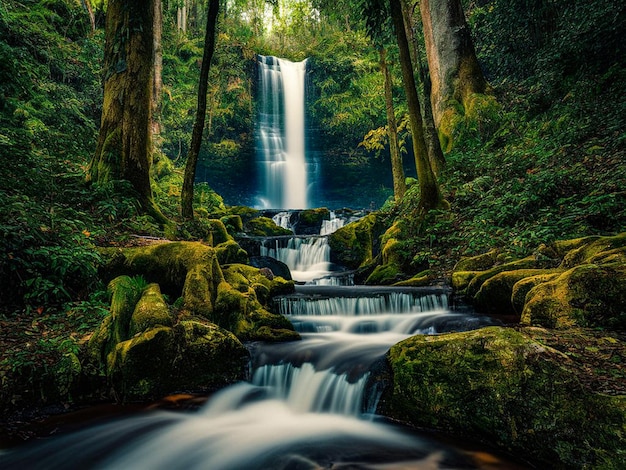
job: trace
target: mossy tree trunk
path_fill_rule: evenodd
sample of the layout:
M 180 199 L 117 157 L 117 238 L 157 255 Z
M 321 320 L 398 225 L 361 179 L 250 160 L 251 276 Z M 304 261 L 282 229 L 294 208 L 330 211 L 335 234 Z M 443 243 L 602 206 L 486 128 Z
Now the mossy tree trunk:
M 104 99 L 100 130 L 96 150 L 88 172 L 88 180 L 100 183 L 122 179 L 130 182 L 142 207 L 160 223 L 165 224 L 167 220 L 156 206 L 152 196 L 150 173 L 152 144 L 151 139 L 151 117 L 152 93 L 154 0 L 110 0 L 108 4 L 105 29 L 106 38 L 104 58 Z
M 410 47 L 410 52 L 414 67 L 414 71 L 423 87 L 423 92 L 419 94 L 423 121 L 424 125 L 424 132 L 425 140 L 432 169 L 437 178 L 442 173 L 445 167 L 445 158 L 440 143 L 434 119 L 431 101 L 431 94 L 432 86 L 430 77 L 424 69 L 420 55 L 418 45 L 414 32 L 414 27 L 415 21 L 412 8 L 411 10 L 407 3 L 402 2 L 407 37 Z
M 432 83 L 432 91 L 431 98 L 435 123 L 441 132 L 441 119 L 453 119 L 453 116 L 445 116 L 446 113 L 454 114 L 459 112 L 458 103 L 464 108 L 468 108 L 468 101 L 473 94 L 484 94 L 487 88 L 487 83 L 477 60 L 473 43 L 460 0 L 421 0 L 420 7 L 425 39 L 427 57 Z
M 181 195 L 181 206 L 182 216 L 186 219 L 193 219 L 193 196 L 197 162 L 202 140 L 202 136 L 204 128 L 206 115 L 208 80 L 211 59 L 212 59 L 215 47 L 216 28 L 219 9 L 219 0 L 209 0 L 209 6 L 205 36 L 203 56 L 198 89 L 198 102 L 192 137 L 185 168 L 184 180 Z
M 387 65 L 386 55 L 386 51 L 384 47 L 379 47 L 380 65 L 384 80 L 385 97 L 387 122 L 387 129 L 390 151 L 394 192 L 394 198 L 397 203 L 402 199 L 406 191 L 406 185 L 404 172 L 398 140 L 398 134 L 392 94 L 392 78 Z
M 443 201 L 438 183 L 431 167 L 424 138 L 423 123 L 418 95 L 416 87 L 409 47 L 405 27 L 402 8 L 400 0 L 390 0 L 390 10 L 399 49 L 400 62 L 403 80 L 407 101 L 417 175 L 420 186 L 420 199 L 418 210 L 423 213 L 441 206 Z
M 158 139 L 161 130 L 160 123 L 160 115 L 161 97 L 163 85 L 162 79 L 163 59 L 162 33 L 163 15 L 163 11 L 162 0 L 154 0 L 155 5 L 154 24 L 154 57 L 153 61 L 154 65 L 153 80 L 152 107 L 152 131 L 154 139 Z

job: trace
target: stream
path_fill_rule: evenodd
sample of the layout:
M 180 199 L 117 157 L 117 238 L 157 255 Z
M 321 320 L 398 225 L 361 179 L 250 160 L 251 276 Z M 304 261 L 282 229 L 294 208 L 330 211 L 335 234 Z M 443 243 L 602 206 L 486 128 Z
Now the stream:
M 301 341 L 275 344 L 253 343 L 248 345 L 252 357 L 249 382 L 232 385 L 215 394 L 200 408 L 192 412 L 156 410 L 114 420 L 0 453 L 0 468 L 63 469 L 69 468 L 133 469 L 413 469 L 524 468 L 482 449 L 469 451 L 465 446 L 447 444 L 427 435 L 389 422 L 375 413 L 384 383 L 375 377 L 387 350 L 394 344 L 412 335 L 468 330 L 495 323 L 493 319 L 455 311 L 449 304 L 450 291 L 444 288 L 403 288 L 339 285 L 333 282 L 333 266 L 329 263 L 326 236 L 317 236 L 309 243 L 295 237 L 281 245 L 269 241 L 266 254 L 285 260 L 293 270 L 294 278 L 308 283 L 296 287 L 296 293 L 275 298 L 275 309 L 286 316 L 303 337 Z

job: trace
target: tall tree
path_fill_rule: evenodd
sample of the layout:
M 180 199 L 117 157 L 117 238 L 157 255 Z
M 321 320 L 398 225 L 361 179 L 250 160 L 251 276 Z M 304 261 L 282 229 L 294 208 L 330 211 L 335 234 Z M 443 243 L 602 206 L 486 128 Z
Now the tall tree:
M 386 55 L 386 51 L 384 47 L 379 47 L 380 62 L 380 66 L 384 81 L 385 97 L 385 104 L 387 120 L 387 130 L 390 152 L 390 156 L 392 168 L 392 176 L 394 191 L 394 198 L 397 203 L 402 199 L 406 191 L 406 185 L 404 172 L 398 139 L 398 133 L 394 108 L 392 90 L 392 78 L 387 65 Z
M 89 168 L 88 179 L 99 183 L 122 179 L 131 183 L 143 208 L 162 224 L 168 222 L 153 201 L 150 177 L 151 155 L 151 116 L 153 53 L 154 0 L 109 0 L 106 15 L 104 65 L 104 99 L 100 130 L 95 153 Z
M 465 115 L 476 112 L 476 98 L 483 96 L 487 90 L 487 83 L 477 60 L 473 43 L 460 0 L 421 0 L 420 6 L 427 56 L 432 84 L 432 92 L 431 96 L 434 119 L 445 148 L 450 148 L 452 143 L 451 132 L 458 117 L 459 110 L 458 103 L 462 106 Z M 487 102 L 493 102 L 493 98 Z
M 445 166 L 445 158 L 440 144 L 432 110 L 431 97 L 431 84 L 430 77 L 426 72 L 423 67 L 417 40 L 415 36 L 414 29 L 415 20 L 413 10 L 406 1 L 402 2 L 407 37 L 410 47 L 411 58 L 414 66 L 414 72 L 422 86 L 422 91 L 419 95 L 424 126 L 424 135 L 430 161 L 433 171 L 437 177 L 441 174 Z
M 186 219 L 194 219 L 193 206 L 193 198 L 196 168 L 201 145 L 206 116 L 207 102 L 208 79 L 210 68 L 210 63 L 214 53 L 215 47 L 216 29 L 219 10 L 219 0 L 209 0 L 209 6 L 204 44 L 204 49 L 199 81 L 197 107 L 195 120 L 193 128 L 191 142 L 187 158 L 185 169 L 183 186 L 181 194 L 181 210 L 182 216 Z
M 153 80 L 152 107 L 152 130 L 153 136 L 158 136 L 161 130 L 160 128 L 159 115 L 163 85 L 162 77 L 163 67 L 163 52 L 162 39 L 163 11 L 162 0 L 154 0 L 155 4 L 154 25 L 154 54 L 153 65 L 154 63 Z
M 418 207 L 419 211 L 423 212 L 440 207 L 443 201 L 437 180 L 431 167 L 427 149 L 424 138 L 423 123 L 410 52 L 400 0 L 389 0 L 390 10 L 399 49 L 400 62 L 404 86 L 406 94 L 417 175 L 420 186 L 420 199 Z

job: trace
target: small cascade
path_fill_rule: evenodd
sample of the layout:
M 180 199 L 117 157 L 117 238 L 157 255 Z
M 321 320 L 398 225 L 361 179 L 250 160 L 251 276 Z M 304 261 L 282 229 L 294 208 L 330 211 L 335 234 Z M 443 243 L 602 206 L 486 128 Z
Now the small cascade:
M 304 363 L 299 368 L 288 363 L 276 365 L 265 365 L 256 369 L 252 380 L 253 384 L 262 387 L 269 387 L 271 396 L 286 401 L 295 412 L 326 412 L 352 416 L 360 416 L 364 391 L 367 375 L 364 375 L 354 383 L 350 382 L 347 374 L 338 374 L 328 370 L 316 370 L 311 363 Z
M 273 216 L 272 219 L 276 225 L 277 225 L 285 229 L 292 230 L 291 224 L 290 221 L 292 212 L 288 211 L 282 211 Z
M 289 268 L 293 278 L 299 281 L 308 281 L 328 275 L 332 268 L 330 261 L 330 248 L 327 237 L 308 236 L 310 237 L 283 237 L 264 240 L 260 248 L 260 252 L 261 256 L 268 256 L 276 259 L 286 264 Z
M 351 316 L 368 315 L 386 313 L 393 313 L 397 314 L 444 310 L 448 307 L 448 293 L 428 294 L 424 295 L 419 291 L 412 292 L 387 290 L 379 294 L 373 289 L 363 295 L 359 296 L 365 290 L 354 287 L 343 293 L 343 296 L 310 296 L 296 295 L 282 297 L 275 299 L 280 314 L 287 315 L 328 315 Z
M 341 217 L 337 217 L 335 211 L 330 211 L 330 219 L 323 221 L 321 226 L 320 235 L 329 235 L 333 233 L 344 226 L 346 222 L 346 219 Z

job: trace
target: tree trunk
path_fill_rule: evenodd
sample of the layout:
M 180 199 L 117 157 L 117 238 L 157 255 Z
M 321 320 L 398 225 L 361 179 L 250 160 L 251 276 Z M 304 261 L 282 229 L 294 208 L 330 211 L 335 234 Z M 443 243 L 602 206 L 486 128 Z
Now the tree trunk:
M 421 0 L 420 7 L 424 32 L 427 56 L 432 83 L 432 93 L 431 97 L 435 123 L 439 129 L 445 112 L 450 110 L 456 112 L 453 108 L 456 101 L 466 108 L 471 95 L 476 93 L 483 94 L 487 88 L 487 84 L 477 60 L 474 47 L 466 21 L 460 0 Z
M 423 87 L 423 93 L 419 95 L 424 126 L 424 136 L 432 169 L 437 178 L 442 173 L 445 167 L 445 158 L 440 143 L 433 115 L 431 100 L 431 83 L 430 78 L 424 70 L 413 28 L 414 22 L 412 11 L 408 7 L 406 3 L 403 3 L 403 8 L 407 37 L 410 47 L 411 58 L 414 65 L 414 70 Z
M 163 17 L 162 0 L 154 0 L 155 5 L 154 24 L 154 57 L 153 62 L 154 66 L 153 79 L 152 108 L 152 131 L 155 141 L 160 132 L 160 109 L 162 89 L 163 50 L 162 45 L 162 31 Z
M 417 175 L 420 186 L 420 194 L 419 211 L 423 213 L 441 206 L 442 199 L 439 187 L 431 167 L 424 139 L 423 126 L 418 95 L 416 87 L 404 22 L 400 0 L 390 0 L 390 11 L 398 44 L 403 81 L 407 100 Z
M 215 48 L 216 27 L 219 8 L 219 0 L 209 0 L 209 5 L 202 63 L 200 74 L 198 90 L 198 102 L 195 120 L 192 133 L 192 137 L 185 168 L 184 179 L 181 197 L 181 209 L 183 218 L 188 219 L 193 219 L 193 195 L 197 161 L 201 145 L 206 115 L 208 80 L 210 64 Z
M 151 154 L 151 112 L 153 43 L 154 0 L 110 0 L 108 4 L 105 29 L 106 38 L 104 58 L 104 99 L 100 130 L 95 154 L 89 168 L 88 179 L 100 183 L 121 179 L 129 181 L 135 190 L 141 206 L 161 224 L 168 222 L 153 202 L 150 178 Z
M 386 52 L 384 47 L 379 47 L 380 65 L 384 80 L 386 111 L 388 125 L 387 129 L 390 151 L 394 192 L 394 198 L 397 204 L 402 199 L 406 191 L 406 183 L 400 150 L 398 142 L 398 134 L 393 102 L 392 89 L 392 78 L 387 66 L 386 57 Z

